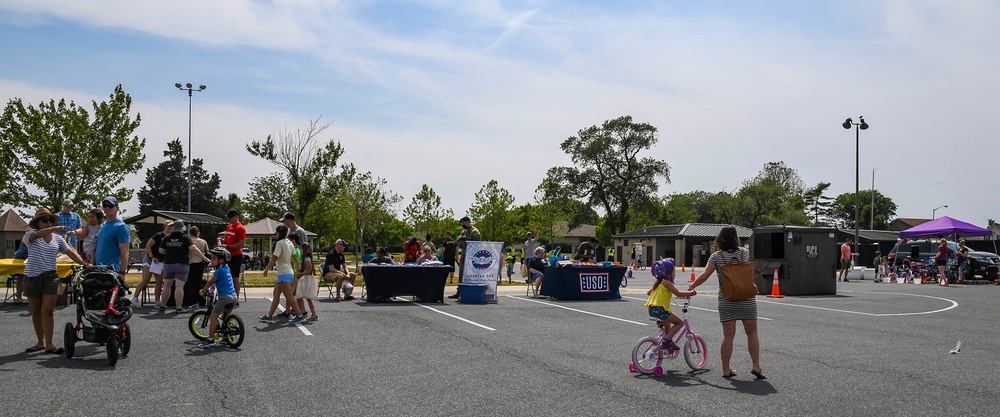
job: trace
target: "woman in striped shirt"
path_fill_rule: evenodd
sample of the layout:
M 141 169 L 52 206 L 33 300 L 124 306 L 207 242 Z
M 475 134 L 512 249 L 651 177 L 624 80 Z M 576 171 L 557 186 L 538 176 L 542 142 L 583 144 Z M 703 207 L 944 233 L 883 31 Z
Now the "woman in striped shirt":
M 38 342 L 25 350 L 29 352 L 35 352 L 44 349 L 46 353 L 59 354 L 63 353 L 63 348 L 56 348 L 53 343 L 54 311 L 60 281 L 57 272 L 56 258 L 59 253 L 65 253 L 76 263 L 90 266 L 67 243 L 58 233 L 67 231 L 65 226 L 54 226 L 59 219 L 45 208 L 37 209 L 35 216 L 29 223 L 30 229 L 23 238 L 23 242 L 28 245 L 28 256 L 24 263 L 25 287 L 24 294 L 28 299 L 31 310 L 32 322 Z
M 720 290 L 718 298 L 720 319 L 723 327 L 723 336 L 720 350 L 722 365 L 723 377 L 730 378 L 737 375 L 730 366 L 737 320 L 742 322 L 748 341 L 748 348 L 752 363 L 751 373 L 758 379 L 768 379 L 762 372 L 759 361 L 759 343 L 757 321 L 757 307 L 755 298 L 739 301 L 726 300 Z M 689 291 L 704 283 L 722 265 L 749 261 L 750 255 L 747 249 L 741 247 L 736 229 L 733 225 L 722 228 L 715 242 L 718 250 L 711 255 L 704 271 L 689 287 Z M 721 289 L 722 283 L 721 272 L 717 274 Z

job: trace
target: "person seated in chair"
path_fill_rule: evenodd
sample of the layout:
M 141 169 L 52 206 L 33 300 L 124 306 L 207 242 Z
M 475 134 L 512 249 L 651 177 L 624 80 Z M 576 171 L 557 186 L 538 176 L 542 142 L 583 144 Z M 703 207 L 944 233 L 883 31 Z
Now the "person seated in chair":
M 529 285 L 534 285 L 534 293 L 536 297 L 540 290 L 540 288 L 544 276 L 545 258 L 546 251 L 544 247 L 540 246 L 535 249 L 533 257 L 527 259 L 528 270 L 529 274 Z
M 439 262 L 435 254 L 433 249 L 429 246 L 425 245 L 421 250 L 422 254 L 417 260 L 417 265 L 422 265 L 429 262 Z
M 327 254 L 326 261 L 324 267 L 324 281 L 336 283 L 336 300 L 352 300 L 356 298 L 351 295 L 347 295 L 341 298 L 341 290 L 345 281 L 350 283 L 353 288 L 356 278 L 356 274 L 349 271 L 344 254 L 346 243 L 343 239 L 338 239 L 335 244 L 334 249 Z
M 392 257 L 388 255 L 386 248 L 382 247 L 377 247 L 375 253 L 376 251 L 376 256 L 369 261 L 369 264 L 379 265 L 382 264 L 394 264 Z

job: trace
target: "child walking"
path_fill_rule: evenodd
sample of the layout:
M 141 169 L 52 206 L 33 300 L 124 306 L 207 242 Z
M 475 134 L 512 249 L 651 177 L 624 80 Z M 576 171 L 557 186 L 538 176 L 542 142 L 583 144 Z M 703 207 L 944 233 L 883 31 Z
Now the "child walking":
M 298 288 L 294 296 L 301 312 L 306 310 L 303 301 L 304 298 L 308 304 L 309 308 L 312 313 L 308 320 L 311 321 L 318 321 L 318 315 L 314 303 L 318 287 L 318 280 L 315 276 L 315 267 L 312 259 L 313 251 L 310 243 L 307 242 L 300 245 L 301 253 L 301 261 L 297 276 Z
M 679 325 L 683 323 L 679 316 L 673 314 L 669 306 L 674 295 L 684 298 L 694 295 L 694 291 L 681 291 L 674 285 L 675 273 L 674 258 L 667 258 L 656 262 L 652 265 L 652 274 L 656 280 L 651 289 L 647 291 L 648 299 L 645 305 L 650 316 L 661 320 L 665 329 L 666 337 L 662 346 L 674 351 L 681 349 L 671 340 L 680 329 Z

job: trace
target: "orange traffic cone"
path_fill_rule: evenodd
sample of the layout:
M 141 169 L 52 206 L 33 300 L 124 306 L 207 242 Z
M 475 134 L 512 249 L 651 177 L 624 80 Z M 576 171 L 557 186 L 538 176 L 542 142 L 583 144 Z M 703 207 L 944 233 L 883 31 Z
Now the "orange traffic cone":
M 782 298 L 786 297 L 780 294 L 778 276 L 778 271 L 776 268 L 774 271 L 774 275 L 772 287 L 772 294 L 766 297 L 773 298 Z
M 682 272 L 686 272 L 685 270 L 685 266 L 683 263 L 682 265 Z
M 696 280 L 696 275 L 694 271 L 692 271 L 689 282 L 695 282 Z

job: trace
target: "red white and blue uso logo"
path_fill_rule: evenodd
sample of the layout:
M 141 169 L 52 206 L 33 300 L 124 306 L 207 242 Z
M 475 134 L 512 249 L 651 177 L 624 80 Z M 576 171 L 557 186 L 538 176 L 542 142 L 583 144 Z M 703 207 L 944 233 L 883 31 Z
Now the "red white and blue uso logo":
M 609 283 L 609 273 L 579 273 L 580 285 L 580 289 L 581 293 L 610 292 Z

